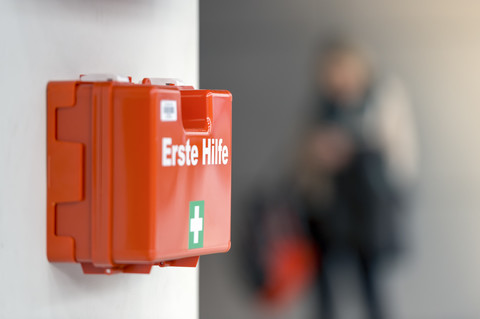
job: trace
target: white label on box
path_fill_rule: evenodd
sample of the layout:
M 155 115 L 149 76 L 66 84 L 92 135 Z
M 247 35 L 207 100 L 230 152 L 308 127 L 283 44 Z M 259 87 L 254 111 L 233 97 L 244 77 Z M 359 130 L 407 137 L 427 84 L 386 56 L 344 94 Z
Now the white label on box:
M 169 122 L 173 121 L 177 121 L 177 101 L 175 100 L 161 100 L 160 111 L 160 117 L 161 121 Z

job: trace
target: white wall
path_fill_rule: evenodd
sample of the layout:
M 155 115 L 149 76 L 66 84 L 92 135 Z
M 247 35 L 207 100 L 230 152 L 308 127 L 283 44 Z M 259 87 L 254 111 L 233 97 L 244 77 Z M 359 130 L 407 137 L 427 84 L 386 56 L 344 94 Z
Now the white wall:
M 45 92 L 47 80 L 73 79 L 82 73 L 113 73 L 131 75 L 137 81 L 144 76 L 177 77 L 196 86 L 198 75 L 198 4 L 196 0 L 143 0 L 133 1 L 123 0 L 85 1 L 77 0 L 15 1 L 0 1 L 0 266 L 0 318 L 196 318 L 198 314 L 198 269 L 161 269 L 155 266 L 150 275 L 123 274 L 110 276 L 83 275 L 79 265 L 48 263 L 46 256 L 46 144 Z

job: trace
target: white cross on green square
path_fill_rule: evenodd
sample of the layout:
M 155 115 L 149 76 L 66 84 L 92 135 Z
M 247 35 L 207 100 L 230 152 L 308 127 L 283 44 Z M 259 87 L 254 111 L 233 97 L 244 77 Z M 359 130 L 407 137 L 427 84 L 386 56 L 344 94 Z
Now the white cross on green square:
M 191 201 L 189 205 L 189 249 L 202 248 L 203 246 L 204 222 L 204 201 Z

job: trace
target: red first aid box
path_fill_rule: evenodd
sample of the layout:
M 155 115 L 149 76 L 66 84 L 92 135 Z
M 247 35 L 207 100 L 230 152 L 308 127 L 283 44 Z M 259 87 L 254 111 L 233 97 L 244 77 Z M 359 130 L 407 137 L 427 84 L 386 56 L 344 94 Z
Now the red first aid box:
M 50 262 L 80 262 L 85 273 L 111 273 L 118 272 L 149 273 L 152 265 L 195 267 L 200 255 L 225 252 L 230 248 L 232 142 L 231 137 L 232 97 L 228 91 L 210 90 L 196 90 L 191 87 L 166 84 L 158 85 L 146 78 L 141 84 L 113 79 L 96 80 L 86 77 L 76 81 L 49 82 L 47 88 L 47 255 Z

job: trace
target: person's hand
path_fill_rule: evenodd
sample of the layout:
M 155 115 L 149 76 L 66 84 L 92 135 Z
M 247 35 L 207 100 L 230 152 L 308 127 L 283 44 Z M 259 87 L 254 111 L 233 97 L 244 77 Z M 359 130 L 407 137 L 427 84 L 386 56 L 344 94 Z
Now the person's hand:
M 354 150 L 354 145 L 349 135 L 341 128 L 337 126 L 325 126 L 314 131 L 310 137 L 307 144 L 309 160 L 310 164 L 314 167 L 328 173 L 334 174 L 345 168 L 349 163 L 352 157 Z

